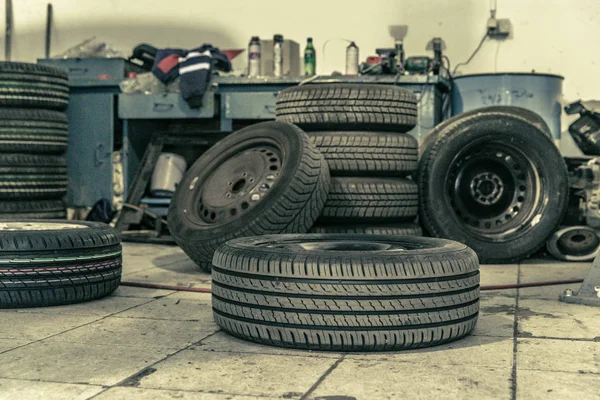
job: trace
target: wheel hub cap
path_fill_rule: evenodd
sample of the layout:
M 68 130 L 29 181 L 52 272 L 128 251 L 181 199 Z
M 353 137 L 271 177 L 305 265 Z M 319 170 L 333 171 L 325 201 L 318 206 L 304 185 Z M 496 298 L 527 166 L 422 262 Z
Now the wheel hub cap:
M 478 203 L 486 205 L 496 203 L 502 195 L 504 191 L 504 186 L 500 177 L 496 174 L 492 172 L 484 172 L 476 175 L 472 180 L 470 184 L 471 194 Z
M 207 223 L 221 222 L 246 212 L 257 205 L 273 187 L 279 178 L 282 165 L 280 152 L 275 148 L 270 146 L 261 146 L 246 150 L 230 158 L 217 167 L 207 180 L 202 189 L 202 193 L 198 207 L 200 217 Z

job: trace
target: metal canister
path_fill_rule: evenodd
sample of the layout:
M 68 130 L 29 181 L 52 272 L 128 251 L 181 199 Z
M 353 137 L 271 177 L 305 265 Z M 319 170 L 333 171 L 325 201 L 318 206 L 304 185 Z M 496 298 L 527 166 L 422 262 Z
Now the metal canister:
M 261 49 L 260 40 L 258 36 L 253 36 L 250 41 L 248 47 L 248 77 L 257 77 L 261 75 Z
M 354 42 L 351 42 L 349 46 L 346 49 L 346 63 L 345 74 L 354 76 L 358 75 L 359 69 L 359 49 Z
M 279 34 L 275 34 L 273 40 L 273 55 L 274 69 L 273 69 L 275 77 L 283 77 L 283 36 Z

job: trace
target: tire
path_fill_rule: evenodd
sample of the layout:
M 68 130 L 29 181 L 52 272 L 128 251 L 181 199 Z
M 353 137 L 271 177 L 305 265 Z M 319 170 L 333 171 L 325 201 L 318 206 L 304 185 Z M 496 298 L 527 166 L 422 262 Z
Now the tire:
M 381 235 L 417 236 L 423 236 L 422 228 L 417 223 L 400 223 L 398 224 L 365 225 L 363 224 L 335 225 L 319 225 L 313 226 L 310 230 L 311 233 L 326 234 L 358 234 Z
M 330 173 L 337 175 L 363 176 L 402 175 L 416 171 L 418 158 L 418 143 L 415 138 L 407 134 L 400 134 L 373 132 L 313 132 L 308 134 L 313 142 L 325 157 L 329 165 Z
M 314 350 L 339 351 L 389 351 L 432 346 L 456 340 L 469 334 L 476 324 L 479 307 L 479 267 L 476 254 L 463 244 L 447 240 L 401 236 L 343 235 L 273 235 L 232 240 L 218 249 L 213 260 L 212 295 L 214 316 L 218 325 L 227 332 L 242 339 L 269 345 Z
M 0 106 L 5 107 L 24 107 L 43 108 L 63 110 L 67 107 L 69 95 L 68 78 L 67 72 L 58 68 L 42 65 L 13 62 L 2 62 L 0 65 Z
M 311 84 L 285 89 L 278 94 L 276 106 L 276 119 L 280 121 L 295 124 L 308 131 L 323 130 L 345 130 L 358 131 L 367 130 L 401 132 L 406 132 L 414 128 L 417 122 L 417 101 L 415 96 L 411 91 L 391 85 L 361 84 Z
M 0 154 L 0 199 L 59 199 L 67 192 L 67 171 L 65 158 L 61 156 L 33 155 L 20 154 Z
M 0 202 L 0 220 L 16 220 L 39 219 L 66 219 L 67 216 L 65 204 L 60 200 L 39 200 L 35 201 L 4 201 Z
M 202 155 L 184 176 L 172 200 L 168 215 L 169 225 L 173 238 L 191 258 L 203 269 L 210 270 L 211 261 L 215 250 L 226 241 L 240 237 L 279 233 L 305 233 L 312 226 L 324 206 L 329 188 L 329 175 L 327 163 L 305 133 L 295 126 L 280 122 L 266 122 L 247 127 L 221 140 Z M 269 181 L 269 175 L 279 173 L 274 181 Z M 262 186 L 267 184 L 267 191 L 261 192 Z M 244 180 L 242 188 L 235 189 Z M 203 191 L 219 195 L 203 194 Z M 251 200 L 258 194 L 259 200 Z
M 568 179 L 566 166 L 559 152 L 548 135 L 529 119 L 516 114 L 493 110 L 487 110 L 456 118 L 435 128 L 431 134 L 433 138 L 426 143 L 419 164 L 418 181 L 420 195 L 420 220 L 427 232 L 433 236 L 451 238 L 466 244 L 476 251 L 482 263 L 511 263 L 527 257 L 542 247 L 547 239 L 557 228 L 566 212 L 568 196 Z M 481 183 L 480 174 L 490 186 L 491 194 L 482 195 L 473 189 Z
M 439 132 L 455 122 L 461 120 L 465 117 L 483 113 L 494 112 L 498 112 L 512 114 L 525 119 L 542 131 L 549 137 L 552 138 L 552 134 L 547 124 L 540 115 L 530 110 L 521 107 L 511 106 L 491 106 L 465 112 L 452 117 L 435 126 L 435 129 L 430 132 L 423 140 L 420 144 L 419 148 L 421 157 L 425 149 L 429 148 L 431 143 L 439 136 Z
M 332 177 L 329 195 L 321 216 L 321 221 L 332 221 L 341 223 L 383 221 L 388 222 L 414 219 L 418 213 L 418 191 L 416 183 L 407 179 L 399 178 L 371 178 L 349 177 Z
M 0 222 L 0 245 L 2 249 L 0 253 L 0 308 L 42 307 L 78 303 L 103 297 L 113 292 L 120 284 L 122 260 L 120 238 L 114 229 L 105 224 L 79 221 L 74 222 L 62 221 L 30 221 Z
M 66 152 L 68 143 L 68 123 L 66 115 L 60 112 L 54 111 L 27 109 L 12 109 L 6 108 L 0 110 L 0 152 L 7 153 L 30 153 L 61 154 Z
M 557 231 L 547 240 L 546 247 L 551 256 L 559 260 L 578 262 L 592 261 L 597 257 L 600 252 L 600 239 L 597 232 L 593 229 L 587 226 L 570 226 L 568 227 L 562 227 Z

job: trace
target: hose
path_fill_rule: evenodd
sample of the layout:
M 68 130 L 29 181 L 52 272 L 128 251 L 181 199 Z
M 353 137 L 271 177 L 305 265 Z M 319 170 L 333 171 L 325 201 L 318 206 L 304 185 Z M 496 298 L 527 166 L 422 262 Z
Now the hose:
M 487 285 L 479 287 L 481 291 L 500 290 L 505 290 L 521 288 L 535 287 L 582 283 L 584 279 L 571 279 L 567 280 L 545 281 L 516 284 L 496 285 Z M 137 287 L 141 288 L 160 289 L 188 292 L 207 293 L 212 293 L 210 288 L 197 288 L 193 287 L 177 286 L 138 282 L 124 281 L 121 282 L 121 286 Z

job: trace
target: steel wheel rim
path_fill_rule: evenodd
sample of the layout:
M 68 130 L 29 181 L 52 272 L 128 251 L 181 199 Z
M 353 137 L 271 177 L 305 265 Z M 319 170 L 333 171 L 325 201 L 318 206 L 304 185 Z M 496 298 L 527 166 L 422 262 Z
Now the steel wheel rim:
M 499 241 L 512 240 L 536 224 L 535 218 L 539 218 L 537 211 L 540 206 L 540 199 L 544 184 L 532 159 L 515 146 L 497 141 L 479 141 L 471 144 L 459 152 L 451 162 L 446 180 L 447 200 L 455 218 L 466 231 L 484 240 Z
M 212 163 L 210 167 L 194 178 L 187 189 L 195 192 L 190 207 L 183 212 L 190 211 L 196 223 L 207 225 L 217 225 L 226 223 L 249 212 L 263 202 L 266 197 L 279 182 L 283 165 L 283 155 L 279 147 L 273 141 L 250 141 L 240 143 L 234 146 Z

